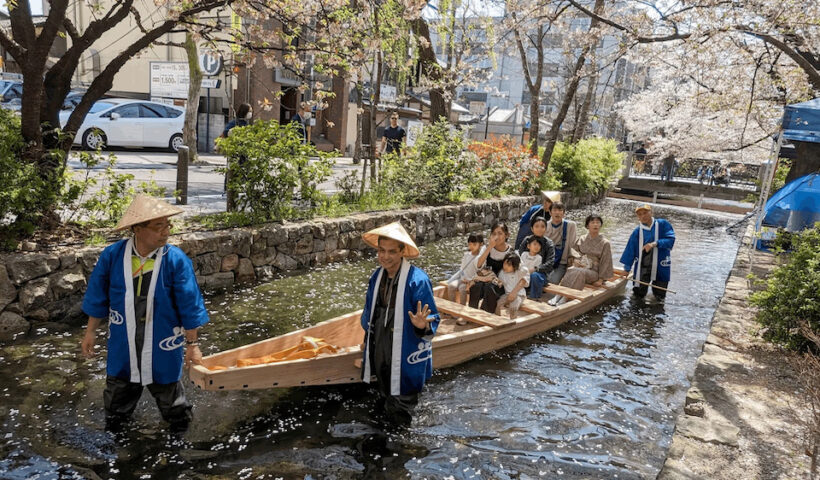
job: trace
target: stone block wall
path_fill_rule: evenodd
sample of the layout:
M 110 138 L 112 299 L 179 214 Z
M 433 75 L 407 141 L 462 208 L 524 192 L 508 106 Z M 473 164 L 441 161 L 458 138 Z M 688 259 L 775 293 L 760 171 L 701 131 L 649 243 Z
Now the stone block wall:
M 361 234 L 387 222 L 400 221 L 419 244 L 472 232 L 483 232 L 497 220 L 507 221 L 512 227 L 526 209 L 538 200 L 531 197 L 508 197 L 501 199 L 476 201 L 465 204 L 357 214 L 346 217 L 299 222 L 275 223 L 229 230 L 191 233 L 173 236 L 169 242 L 178 246 L 192 259 L 198 282 L 205 292 L 224 289 L 238 283 L 248 283 L 267 280 L 277 272 L 296 270 L 349 259 L 354 260 L 366 255 L 368 248 L 361 239 Z M 0 256 L 0 341 L 29 330 L 32 323 L 84 323 L 81 304 L 89 276 L 103 247 L 85 247 L 79 249 L 41 253 L 16 253 Z M 569 208 L 600 199 L 565 196 L 565 202 Z

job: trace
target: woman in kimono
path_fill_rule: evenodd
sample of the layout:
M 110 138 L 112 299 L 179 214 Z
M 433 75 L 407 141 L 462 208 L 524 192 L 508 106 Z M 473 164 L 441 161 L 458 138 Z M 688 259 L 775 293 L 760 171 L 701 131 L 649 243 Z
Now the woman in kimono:
M 593 214 L 586 217 L 585 223 L 588 233 L 577 239 L 570 252 L 570 260 L 571 264 L 559 285 L 582 291 L 586 283 L 590 283 L 595 286 L 599 286 L 613 275 L 613 265 L 610 241 L 599 234 L 603 221 L 601 217 Z M 559 305 L 568 301 L 562 296 L 557 296 L 548 302 L 552 305 Z

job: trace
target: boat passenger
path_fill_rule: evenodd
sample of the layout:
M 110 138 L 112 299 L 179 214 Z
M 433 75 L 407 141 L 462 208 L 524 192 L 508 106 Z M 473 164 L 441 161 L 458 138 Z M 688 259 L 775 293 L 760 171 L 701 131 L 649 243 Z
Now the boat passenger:
M 548 223 L 545 235 L 547 238 L 551 239 L 555 247 L 555 254 L 552 271 L 548 277 L 549 284 L 559 284 L 566 271 L 570 247 L 575 244 L 577 228 L 575 221 L 565 219 L 565 207 L 563 203 L 559 202 L 554 202 L 550 210 L 551 219 Z
M 589 283 L 595 286 L 601 286 L 605 281 L 613 276 L 613 265 L 610 241 L 600 234 L 603 221 L 600 216 L 593 214 L 586 217 L 585 223 L 588 233 L 579 238 L 572 247 L 570 254 L 569 267 L 560 284 L 562 286 L 583 291 L 585 284 Z M 548 302 L 552 305 L 560 305 L 567 301 L 566 297 L 557 296 Z
M 532 234 L 526 237 L 519 250 L 522 257 L 528 252 L 532 252 L 530 245 L 530 241 L 535 241 L 539 244 L 538 253 L 541 259 L 540 265 L 534 268 L 527 267 L 530 273 L 529 286 L 529 297 L 536 300 L 540 299 L 543 294 L 543 288 L 547 284 L 548 276 L 553 270 L 554 266 L 555 248 L 551 239 L 547 238 L 545 235 L 547 228 L 547 220 L 539 217 L 535 219 L 532 225 Z
M 633 278 L 653 286 L 652 293 L 659 300 L 664 300 L 671 273 L 671 253 L 675 240 L 675 234 L 671 225 L 667 220 L 654 218 L 650 204 L 644 204 L 637 207 L 635 211 L 640 223 L 632 233 L 620 260 L 626 271 L 633 270 Z M 634 282 L 633 293 L 636 297 L 644 298 L 649 286 Z
M 464 254 L 461 262 L 460 269 L 447 280 L 448 292 L 450 301 L 455 301 L 461 304 L 466 304 L 467 285 L 475 278 L 477 272 L 475 261 L 480 254 L 483 247 L 483 236 L 480 234 L 470 234 L 467 239 L 468 250 Z
M 540 218 L 550 219 L 550 208 L 553 203 L 560 201 L 560 193 L 555 191 L 541 191 L 542 203 L 533 206 L 528 209 L 521 218 L 519 222 L 519 228 L 514 245 L 515 250 L 520 251 L 522 247 L 524 239 L 532 233 L 532 226 L 535 219 Z
M 155 399 L 163 419 L 169 423 L 171 432 L 186 431 L 192 418 L 192 406 L 185 396 L 181 380 L 183 367 L 201 363 L 202 355 L 198 345 L 198 329 L 209 321 L 191 261 L 180 248 L 167 244 L 171 226 L 169 217 L 181 213 L 182 209 L 146 195 L 137 195 L 114 230 L 130 229 L 134 235 L 109 246 L 103 250 L 90 277 L 82 308 L 89 318 L 85 335 L 81 343 L 82 353 L 87 357 L 93 356 L 98 328 L 103 318 L 108 318 L 108 347 L 106 384 L 103 394 L 107 428 L 116 429 L 131 416 L 145 386 Z
M 369 384 L 373 375 L 377 378 L 380 400 L 387 418 L 399 424 L 409 424 L 420 393 L 426 381 L 432 374 L 432 340 L 440 319 L 434 300 L 432 285 L 428 276 L 423 270 L 410 264 L 407 259 L 418 257 L 419 250 L 407 232 L 398 221 L 366 232 L 362 238 L 365 243 L 377 249 L 377 255 L 380 267 L 372 274 L 368 284 L 364 308 L 361 317 L 361 324 L 365 332 L 362 379 Z
M 511 252 L 504 257 L 502 269 L 498 275 L 498 279 L 501 283 L 504 289 L 504 293 L 499 300 L 499 307 L 507 307 L 510 319 L 516 318 L 518 310 L 522 304 L 526 296 L 526 288 L 529 283 L 529 270 L 521 265 L 521 260 L 517 253 Z
M 476 268 L 480 270 L 488 266 L 497 277 L 503 265 L 503 261 L 507 254 L 513 251 L 512 247 L 507 243 L 509 236 L 509 231 L 505 223 L 499 222 L 492 226 L 488 245 L 476 260 Z M 502 288 L 493 281 L 481 281 L 477 279 L 469 289 L 469 306 L 473 308 L 479 308 L 490 313 L 495 313 L 498 299 L 504 293 Z

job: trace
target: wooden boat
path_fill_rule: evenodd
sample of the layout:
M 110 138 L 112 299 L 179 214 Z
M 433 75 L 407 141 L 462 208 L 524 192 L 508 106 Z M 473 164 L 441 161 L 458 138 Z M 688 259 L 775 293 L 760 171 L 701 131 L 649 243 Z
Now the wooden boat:
M 361 381 L 362 352 L 360 346 L 364 340 L 364 332 L 360 325 L 361 309 L 297 331 L 205 357 L 202 365 L 195 365 L 189 371 L 190 378 L 196 386 L 205 390 L 232 390 L 354 383 Z M 557 307 L 528 299 L 524 301 L 517 318 L 511 320 L 508 315 L 496 315 L 446 300 L 446 286 L 435 287 L 436 305 L 442 318 L 432 343 L 434 368 L 439 369 L 456 365 L 484 354 L 510 345 L 562 324 L 574 317 L 584 313 L 623 292 L 627 279 L 627 272 L 616 269 L 616 274 L 599 288 L 588 284 L 582 291 L 554 285 L 544 287 L 547 293 L 564 295 L 569 301 Z M 299 346 L 304 336 L 319 338 L 336 347 L 337 352 L 306 359 L 300 359 L 235 368 L 238 360 L 266 356 Z M 465 325 L 457 324 L 459 318 L 467 320 Z

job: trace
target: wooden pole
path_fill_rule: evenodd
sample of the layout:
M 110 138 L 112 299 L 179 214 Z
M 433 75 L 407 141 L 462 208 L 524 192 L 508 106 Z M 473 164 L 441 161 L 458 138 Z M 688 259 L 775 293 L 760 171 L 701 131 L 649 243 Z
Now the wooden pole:
M 657 289 L 665 291 L 669 293 L 675 294 L 678 293 L 674 291 L 660 286 L 634 279 L 635 278 L 629 278 L 630 281 L 643 285 L 647 286 L 651 286 L 653 289 Z
M 177 170 L 176 189 L 178 193 L 176 200 L 177 205 L 187 205 L 188 193 L 188 177 L 189 151 L 189 146 L 180 146 L 178 151 Z

